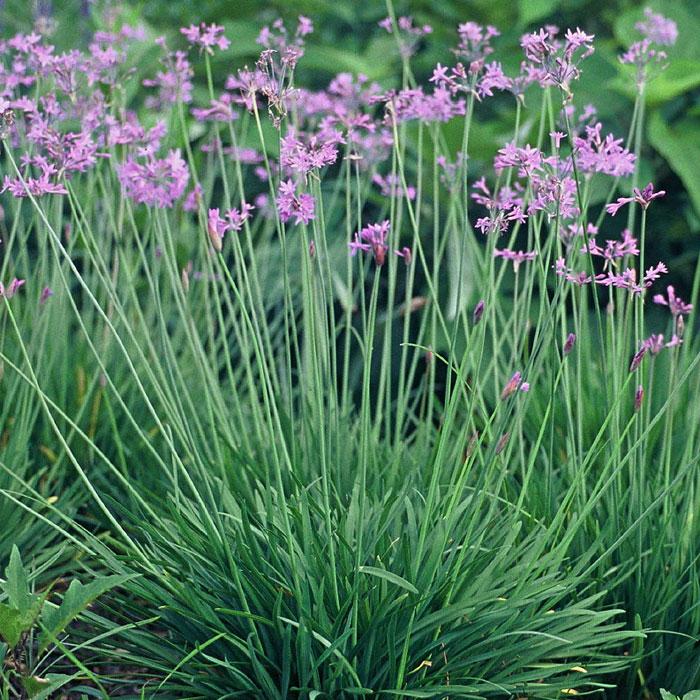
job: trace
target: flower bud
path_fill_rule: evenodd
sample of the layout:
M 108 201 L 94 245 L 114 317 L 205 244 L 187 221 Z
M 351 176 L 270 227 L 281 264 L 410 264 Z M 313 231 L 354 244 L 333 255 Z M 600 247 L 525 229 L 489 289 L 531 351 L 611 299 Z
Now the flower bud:
M 483 315 L 485 307 L 485 303 L 482 298 L 476 305 L 473 312 L 473 323 L 476 324 L 480 321 Z
M 520 372 L 516 371 L 508 382 L 505 386 L 501 394 L 501 400 L 504 400 L 517 391 L 521 384 L 522 376 Z M 529 390 L 529 384 L 528 387 Z
M 216 228 L 209 224 L 207 228 L 208 233 L 212 246 L 216 252 L 222 252 L 222 238 L 216 229 Z
M 643 345 L 635 354 L 632 359 L 629 370 L 630 372 L 634 372 L 640 366 L 641 362 L 646 354 L 648 349 L 648 345 Z
M 398 256 L 403 258 L 404 262 L 407 267 L 411 265 L 412 259 L 412 251 L 410 247 L 405 246 L 399 251 L 395 251 Z
M 500 454 L 505 448 L 508 442 L 510 435 L 508 431 L 502 435 L 497 444 L 495 450 L 495 454 Z
M 684 320 L 682 314 L 679 314 L 676 319 L 676 335 L 680 338 L 682 338 L 684 333 Z
M 576 335 L 573 333 L 569 333 L 567 337 L 563 347 L 563 351 L 564 355 L 568 355 L 573 348 L 576 340 Z
M 639 411 L 643 402 L 644 392 L 643 386 L 640 384 L 637 388 L 635 393 L 634 408 L 635 412 Z

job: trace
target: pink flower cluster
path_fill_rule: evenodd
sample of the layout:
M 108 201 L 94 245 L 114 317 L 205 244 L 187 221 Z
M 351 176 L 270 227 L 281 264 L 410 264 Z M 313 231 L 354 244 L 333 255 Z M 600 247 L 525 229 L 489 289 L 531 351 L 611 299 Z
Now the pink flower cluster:
M 280 218 L 282 222 L 286 222 L 293 218 L 296 224 L 302 223 L 306 225 L 315 218 L 315 201 L 312 195 L 302 192 L 297 194 L 297 190 L 291 179 L 289 179 L 280 183 L 277 199 L 277 206 Z
M 225 215 L 225 219 L 220 217 L 220 212 L 219 208 L 213 208 L 208 210 L 207 225 L 207 231 L 213 246 L 215 250 L 221 251 L 222 247 L 222 240 L 226 232 L 231 231 L 239 232 L 243 227 L 244 223 L 250 218 L 251 214 L 255 207 L 243 201 L 240 209 L 236 208 L 229 209 Z
M 643 38 L 631 45 L 620 57 L 621 63 L 636 67 L 636 82 L 639 90 L 649 77 L 649 68 L 655 64 L 663 69 L 667 54 L 660 46 L 673 46 L 678 38 L 678 30 L 677 25 L 674 21 L 654 12 L 649 7 L 644 10 L 644 20 L 637 22 L 634 27 L 639 31 Z
M 355 234 L 353 241 L 347 244 L 353 256 L 359 251 L 366 252 L 371 252 L 374 256 L 375 262 L 380 266 L 384 264 L 388 250 L 387 239 L 391 226 L 390 221 L 386 220 L 380 223 L 370 223 Z
M 203 22 L 198 25 L 191 25 L 180 30 L 190 44 L 194 46 L 198 46 L 200 50 L 209 54 L 214 54 L 214 48 L 218 48 L 223 51 L 227 49 L 230 45 L 230 41 L 224 36 L 224 27 L 213 24 L 207 25 Z
M 131 198 L 136 202 L 163 208 L 172 207 L 175 201 L 181 197 L 185 191 L 189 180 L 189 170 L 178 149 L 171 150 L 165 158 L 159 159 L 149 149 L 143 149 L 143 153 L 138 156 L 129 156 L 123 164 L 117 166 L 117 174 L 125 195 Z

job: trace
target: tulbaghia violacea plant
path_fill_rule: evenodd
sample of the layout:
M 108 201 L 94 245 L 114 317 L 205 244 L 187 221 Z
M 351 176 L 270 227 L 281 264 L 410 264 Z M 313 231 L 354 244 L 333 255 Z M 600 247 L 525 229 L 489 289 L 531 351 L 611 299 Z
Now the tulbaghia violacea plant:
M 258 34 L 259 57 L 247 66 L 229 62 L 234 35 L 218 24 L 194 23 L 166 39 L 108 22 L 83 51 L 60 53 L 40 34 L 20 34 L 1 44 L 0 117 L 3 151 L 0 376 L 0 514 L 36 553 L 36 589 L 60 567 L 112 570 L 125 585 L 109 594 L 108 610 L 89 609 L 76 629 L 85 641 L 66 646 L 25 686 L 16 668 L 0 664 L 4 684 L 18 697 L 52 682 L 51 692 L 113 689 L 114 676 L 133 675 L 140 692 L 179 697 L 561 697 L 613 688 L 640 698 L 665 685 L 683 693 L 698 685 L 700 436 L 698 345 L 693 333 L 700 283 L 687 291 L 670 261 L 650 260 L 649 236 L 669 185 L 640 183 L 645 85 L 680 31 L 673 21 L 647 9 L 637 25 L 643 39 L 624 53 L 639 88 L 631 124 L 614 127 L 575 94 L 596 42 L 587 29 L 547 26 L 522 36 L 520 68 L 512 74 L 497 27 L 460 21 L 452 48 L 435 45 L 437 66 L 415 60 L 433 36 L 431 26 L 393 10 L 376 31 L 396 49 L 397 80 L 383 82 L 345 71 L 324 83 L 299 84 L 312 18 L 272 22 Z M 473 126 L 506 106 L 515 109 L 514 124 L 487 156 L 474 149 Z M 18 640 L 0 614 L 0 635 L 13 660 L 35 650 L 33 637 Z M 160 52 L 159 65 L 130 60 L 135 45 Z M 128 85 L 144 87 L 145 100 L 132 99 Z

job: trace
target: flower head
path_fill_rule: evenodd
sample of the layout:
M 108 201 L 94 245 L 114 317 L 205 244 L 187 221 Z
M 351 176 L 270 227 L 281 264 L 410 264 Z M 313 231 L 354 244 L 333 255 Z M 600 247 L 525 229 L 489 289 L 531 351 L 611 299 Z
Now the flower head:
M 667 288 L 667 298 L 660 294 L 654 295 L 653 302 L 657 304 L 667 306 L 674 318 L 683 315 L 687 315 L 693 310 L 693 305 L 684 302 L 680 297 L 676 296 L 674 287 L 670 285 Z
M 185 191 L 189 178 L 189 171 L 187 165 L 181 156 L 179 150 L 171 150 L 164 159 L 157 159 L 150 149 L 142 149 L 144 159 L 140 160 L 130 156 L 122 165 L 117 166 L 117 173 L 125 194 L 136 202 L 161 208 L 171 208 L 174 203 Z
M 570 93 L 569 83 L 580 76 L 580 71 L 578 67 L 581 61 L 593 53 L 593 35 L 588 35 L 580 29 L 573 30 L 567 29 L 564 41 L 558 38 L 559 28 L 552 26 L 548 26 L 534 33 L 524 35 L 521 39 L 521 45 L 527 62 L 526 66 L 531 77 L 537 80 L 542 86 L 553 85 L 561 87 L 565 92 Z
M 521 263 L 527 261 L 531 261 L 535 259 L 537 255 L 536 251 L 525 252 L 520 250 L 516 251 L 508 249 L 496 249 L 494 251 L 494 257 L 500 257 L 506 260 L 513 262 L 514 270 L 517 271 Z
M 632 197 L 626 197 L 618 198 L 616 202 L 606 206 L 606 211 L 614 216 L 620 208 L 626 204 L 638 202 L 643 209 L 647 209 L 649 205 L 653 200 L 664 196 L 666 191 L 660 191 L 654 192 L 653 185 L 654 184 L 650 183 L 642 189 L 634 188 Z
M 676 43 L 678 35 L 678 30 L 676 22 L 657 13 L 654 13 L 652 9 L 648 7 L 644 9 L 644 20 L 637 22 L 635 27 L 644 37 L 657 44 L 670 46 Z
M 230 46 L 230 42 L 223 34 L 225 30 L 223 26 L 219 26 L 214 24 L 207 25 L 203 22 L 198 25 L 192 25 L 180 29 L 180 31 L 186 38 L 191 45 L 200 47 L 200 51 L 205 51 L 209 54 L 214 54 L 214 46 L 224 51 Z
M 23 279 L 14 278 L 6 287 L 0 281 L 0 297 L 3 297 L 7 299 L 11 299 L 25 283 L 25 280 Z
M 374 255 L 375 261 L 379 266 L 383 265 L 385 261 L 388 248 L 387 239 L 391 226 L 389 219 L 379 223 L 370 223 L 358 232 L 355 233 L 354 240 L 348 244 L 352 255 L 356 255 L 357 251 L 370 252 Z
M 286 222 L 293 217 L 296 224 L 302 223 L 307 224 L 315 218 L 315 201 L 312 195 L 305 193 L 297 193 L 296 188 L 291 179 L 280 183 L 277 201 L 277 206 L 281 221 Z

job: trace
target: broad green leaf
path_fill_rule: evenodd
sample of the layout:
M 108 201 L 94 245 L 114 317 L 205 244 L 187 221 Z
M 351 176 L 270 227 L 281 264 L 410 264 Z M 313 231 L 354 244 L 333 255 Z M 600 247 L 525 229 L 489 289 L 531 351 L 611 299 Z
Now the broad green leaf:
M 20 613 L 24 613 L 31 606 L 32 598 L 25 569 L 22 562 L 20 553 L 16 545 L 13 545 L 11 552 L 9 563 L 5 572 L 6 577 L 5 590 L 7 594 L 10 607 L 16 608 Z
M 679 60 L 671 63 L 668 68 L 649 81 L 645 92 L 646 103 L 652 106 L 658 105 L 668 101 L 693 89 L 700 85 L 700 60 Z M 618 75 L 608 83 L 608 87 L 634 100 L 637 90 L 634 75 L 634 70 L 629 66 L 620 64 Z
M 21 614 L 17 609 L 8 607 L 9 606 L 0 603 L 0 635 L 6 641 L 10 648 L 14 648 L 18 643 L 24 630 L 24 626 Z
M 19 642 L 23 634 L 31 629 L 35 622 L 41 609 L 41 600 L 35 597 L 33 605 L 23 611 L 17 609 L 4 604 L 0 604 L 0 635 L 8 644 L 13 649 Z
M 342 71 L 365 74 L 372 80 L 382 76 L 387 64 L 372 62 L 355 52 L 338 47 L 325 46 L 321 47 L 311 45 L 306 48 L 303 65 L 305 70 L 313 69 L 332 75 Z
M 700 690 L 695 690 L 688 693 L 687 693 L 683 696 L 683 700 L 700 700 Z
M 369 566 L 360 566 L 359 572 L 378 577 L 384 579 L 393 584 L 405 589 L 412 593 L 416 594 L 420 593 L 415 586 L 405 579 L 396 574 L 383 569 Z
M 663 689 L 660 690 L 662 700 L 678 700 L 676 696 L 667 691 Z
M 67 627 L 69 623 L 88 607 L 88 605 L 105 592 L 123 583 L 133 577 L 129 575 L 116 575 L 98 578 L 89 584 L 84 585 L 77 580 L 73 580 L 65 594 L 60 606 L 46 605 L 41 621 L 44 628 L 39 640 L 39 652 L 42 653 L 53 639 Z
M 558 7 L 560 3 L 559 0 L 519 0 L 518 5 L 520 19 L 523 25 L 527 25 L 542 19 L 553 13 Z
M 31 700 L 40 700 L 51 697 L 54 692 L 75 678 L 74 676 L 63 674 L 47 674 L 47 677 L 41 677 L 33 676 L 24 679 L 23 683 L 28 695 Z
M 660 113 L 656 112 L 651 116 L 648 127 L 648 137 L 650 142 L 664 157 L 673 171 L 679 176 L 690 196 L 696 211 L 700 214 L 700 181 L 697 175 L 697 169 L 700 162 L 700 125 L 697 120 L 687 119 L 682 119 L 671 127 L 665 123 Z

